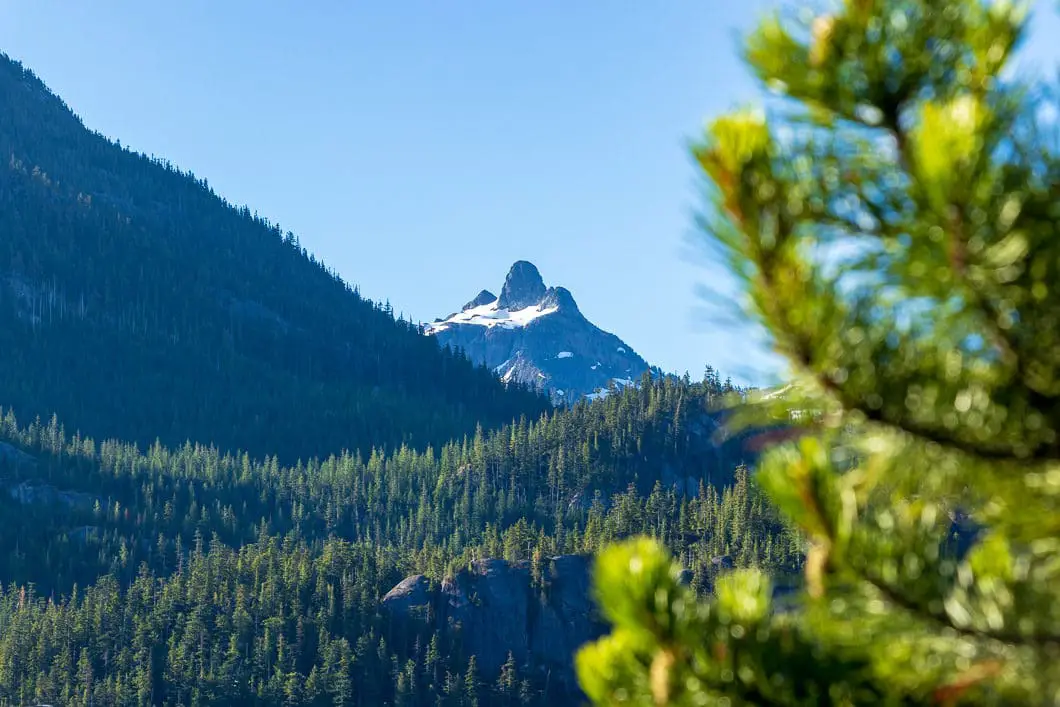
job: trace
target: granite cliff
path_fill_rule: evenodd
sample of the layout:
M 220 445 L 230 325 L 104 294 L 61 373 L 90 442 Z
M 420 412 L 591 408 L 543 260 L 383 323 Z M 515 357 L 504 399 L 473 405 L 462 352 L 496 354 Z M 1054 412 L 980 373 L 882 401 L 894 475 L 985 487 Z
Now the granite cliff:
M 602 634 L 606 628 L 597 614 L 591 596 L 591 557 L 569 555 L 553 557 L 542 562 L 538 577 L 528 561 L 511 563 L 502 559 L 475 560 L 468 569 L 440 582 L 433 582 L 419 574 L 403 580 L 382 598 L 382 610 L 391 617 L 394 637 L 412 640 L 438 632 L 466 657 L 475 656 L 483 679 L 494 680 L 510 653 L 522 674 L 535 673 L 544 678 L 552 694 L 572 694 L 578 691 L 573 668 L 573 657 L 579 647 Z

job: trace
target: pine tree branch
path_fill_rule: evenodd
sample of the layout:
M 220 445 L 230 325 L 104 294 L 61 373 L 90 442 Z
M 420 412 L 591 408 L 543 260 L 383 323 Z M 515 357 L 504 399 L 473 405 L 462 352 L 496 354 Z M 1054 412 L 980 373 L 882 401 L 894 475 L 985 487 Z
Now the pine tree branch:
M 844 384 L 833 375 L 818 368 L 813 361 L 811 342 L 807 333 L 792 326 L 790 312 L 776 282 L 777 273 L 788 266 L 777 258 L 775 249 L 765 250 L 750 237 L 751 251 L 746 255 L 756 266 L 760 275 L 759 281 L 766 294 L 760 300 L 764 309 L 762 314 L 780 336 L 788 341 L 792 349 L 789 357 L 840 403 L 846 410 L 859 412 L 869 421 L 887 426 L 900 432 L 985 460 L 1005 462 L 1049 461 L 1060 460 L 1060 439 L 1050 443 L 1039 443 L 1025 452 L 1014 445 L 981 443 L 961 438 L 942 428 L 918 423 L 900 416 L 890 415 L 881 407 L 873 406 L 846 388 Z M 900 155 L 908 151 L 901 130 L 895 133 L 899 143 Z M 738 224 L 740 220 L 731 208 L 726 208 Z M 783 231 L 785 225 L 782 219 L 778 219 L 777 227 Z M 778 242 L 791 234 L 776 235 Z
M 1026 388 L 1028 402 L 1047 415 L 1051 412 L 1048 408 L 1056 405 L 1057 396 L 1043 394 L 1025 385 L 1029 375 L 1025 352 L 1021 348 L 1012 331 L 1001 326 L 1002 313 L 994 301 L 986 295 L 982 287 L 971 281 L 968 275 L 968 239 L 965 233 L 963 211 L 958 204 L 952 204 L 953 213 L 947 224 L 953 250 L 950 260 L 950 266 L 967 299 L 978 311 L 996 346 L 1013 364 L 1017 378 Z M 885 121 L 885 128 L 896 141 L 900 164 L 912 185 L 920 185 L 915 169 L 915 158 L 909 147 L 908 131 L 901 125 L 897 112 Z M 985 147 L 978 152 L 978 160 L 980 164 L 987 161 L 996 143 L 990 148 Z
M 874 577 L 858 568 L 847 565 L 858 577 L 872 586 L 878 591 L 892 604 L 910 613 L 928 620 L 940 626 L 954 631 L 963 636 L 974 638 L 994 640 L 1010 644 L 1027 646 L 1037 648 L 1060 647 L 1060 634 L 1046 633 L 1034 633 L 1028 634 L 1011 631 L 993 631 L 978 629 L 957 625 L 944 610 L 932 608 L 905 595 L 890 585 Z
M 1029 461 L 1051 461 L 1060 460 L 1060 442 L 1039 444 L 1023 455 L 1011 444 L 984 444 L 961 439 L 942 429 L 898 417 L 890 416 L 881 408 L 869 405 L 866 401 L 850 392 L 842 383 L 829 373 L 818 369 L 813 362 L 812 349 L 804 333 L 796 330 L 788 324 L 787 310 L 780 304 L 783 300 L 775 287 L 769 262 L 761 262 L 760 266 L 762 275 L 761 281 L 775 310 L 765 314 L 794 347 L 792 353 L 795 362 L 848 411 L 856 411 L 872 422 L 885 425 L 900 432 L 985 460 L 1006 462 Z
M 806 348 L 797 351 L 800 364 L 820 385 L 834 396 L 845 409 L 860 413 L 869 421 L 885 425 L 900 432 L 973 456 L 992 461 L 1050 461 L 1060 459 L 1060 447 L 1056 444 L 1039 444 L 1027 454 L 1019 454 L 1014 446 L 1006 444 L 989 445 L 963 440 L 938 428 L 903 419 L 888 416 L 882 409 L 873 407 L 851 394 L 832 376 L 814 368 Z
M 889 416 L 883 409 L 872 406 L 846 389 L 843 384 L 830 374 L 816 368 L 810 353 L 811 349 L 803 335 L 786 324 L 786 317 L 773 316 L 774 323 L 793 345 L 794 361 L 847 410 L 860 413 L 868 421 L 883 425 L 928 442 L 932 442 L 959 452 L 991 461 L 1048 461 L 1060 459 L 1060 443 L 1039 444 L 1026 454 L 1020 454 L 1014 446 L 1007 444 L 983 444 L 961 439 L 941 429 L 897 417 Z M 775 290 L 769 286 L 770 278 L 762 277 L 775 303 L 781 301 Z

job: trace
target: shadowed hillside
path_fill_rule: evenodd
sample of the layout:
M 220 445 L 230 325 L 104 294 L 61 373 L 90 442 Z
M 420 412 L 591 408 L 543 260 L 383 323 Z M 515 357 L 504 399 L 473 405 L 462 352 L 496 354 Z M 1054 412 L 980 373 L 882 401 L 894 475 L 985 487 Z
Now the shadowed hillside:
M 23 415 L 58 413 L 70 426 L 96 436 L 115 436 L 147 443 L 158 437 L 171 444 L 191 439 L 291 459 L 355 448 L 442 440 L 473 430 L 477 421 L 492 427 L 525 413 L 537 415 L 547 404 L 529 392 L 503 386 L 489 373 L 440 348 L 390 311 L 366 300 L 300 247 L 296 237 L 246 209 L 233 207 L 211 191 L 206 180 L 128 150 L 91 131 L 30 72 L 0 54 L 0 330 L 0 396 Z

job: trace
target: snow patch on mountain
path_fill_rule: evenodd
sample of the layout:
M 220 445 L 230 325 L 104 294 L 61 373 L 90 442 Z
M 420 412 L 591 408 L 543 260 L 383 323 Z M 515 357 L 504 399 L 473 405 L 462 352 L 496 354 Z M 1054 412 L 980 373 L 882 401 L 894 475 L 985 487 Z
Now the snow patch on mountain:
M 591 401 L 607 398 L 612 389 L 617 390 L 621 390 L 627 387 L 632 386 L 639 387 L 639 382 L 635 381 L 630 378 L 616 378 L 609 379 L 610 386 L 606 388 L 599 388 L 593 392 L 584 396 Z M 655 377 L 657 369 L 653 369 L 653 377 Z
M 442 332 L 457 324 L 483 326 L 487 328 L 500 327 L 507 329 L 514 329 L 525 326 L 535 320 L 558 311 L 559 306 L 532 306 L 514 311 L 499 307 L 499 299 L 490 303 L 472 307 L 461 312 L 454 314 L 448 318 L 428 325 L 425 333 L 432 334 Z

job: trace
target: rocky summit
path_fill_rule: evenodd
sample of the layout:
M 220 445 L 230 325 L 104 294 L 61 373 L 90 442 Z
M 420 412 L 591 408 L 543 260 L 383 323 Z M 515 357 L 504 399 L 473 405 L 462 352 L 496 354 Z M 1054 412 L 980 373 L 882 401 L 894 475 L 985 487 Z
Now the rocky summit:
M 600 397 L 615 389 L 634 384 L 650 366 L 618 337 L 597 327 L 583 315 L 570 291 L 562 287 L 547 287 L 537 267 L 527 261 L 517 261 L 510 269 L 498 296 L 484 289 L 458 312 L 436 320 L 424 328 L 426 333 L 437 338 L 441 345 L 463 350 L 473 362 L 488 365 L 505 383 L 518 383 L 548 392 L 555 402 L 572 402 L 582 397 Z

